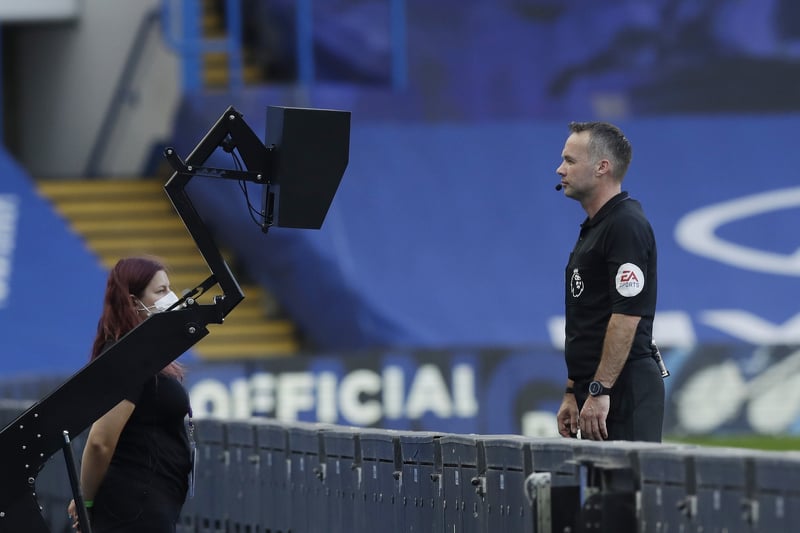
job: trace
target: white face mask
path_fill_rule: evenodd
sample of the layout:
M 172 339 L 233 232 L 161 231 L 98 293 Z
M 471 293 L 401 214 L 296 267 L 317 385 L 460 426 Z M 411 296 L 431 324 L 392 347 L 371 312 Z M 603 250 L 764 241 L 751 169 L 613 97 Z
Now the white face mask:
M 155 307 L 158 312 L 162 312 L 167 310 L 171 306 L 179 300 L 179 299 L 173 291 L 169 291 L 162 297 L 153 303 L 153 307 Z
M 179 300 L 175 293 L 170 291 L 163 296 L 154 302 L 153 306 L 145 306 L 142 303 L 143 310 L 150 314 L 154 312 L 164 312 L 171 306 Z

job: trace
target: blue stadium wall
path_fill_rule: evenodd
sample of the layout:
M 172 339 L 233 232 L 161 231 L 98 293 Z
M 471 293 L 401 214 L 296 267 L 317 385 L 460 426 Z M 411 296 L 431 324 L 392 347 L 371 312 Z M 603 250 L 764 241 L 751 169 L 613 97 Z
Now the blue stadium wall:
M 551 434 L 563 384 L 563 267 L 584 216 L 579 206 L 553 190 L 566 128 L 564 122 L 546 121 L 424 124 L 363 122 L 354 116 L 350 163 L 323 229 L 317 232 L 274 229 L 265 239 L 242 211 L 223 206 L 243 205 L 239 191 L 220 183 L 195 184 L 194 194 L 222 241 L 234 247 L 250 275 L 275 292 L 302 329 L 328 356 L 200 369 L 189 378 L 199 411 L 226 417 L 258 415 L 382 427 L 486 433 Z M 659 306 L 654 330 L 672 374 L 667 380 L 668 408 L 665 429 L 670 434 L 725 432 L 797 433 L 800 398 L 783 394 L 787 382 L 800 378 L 794 369 L 799 353 L 796 240 L 791 229 L 797 225 L 800 190 L 792 155 L 797 116 L 738 116 L 629 119 L 619 122 L 634 143 L 634 160 L 624 187 L 641 200 L 655 228 L 659 250 Z M 240 104 L 255 132 L 263 131 L 264 99 Z M 190 120 L 187 109 L 182 117 L 200 134 L 211 118 Z
M 353 118 L 350 163 L 321 232 L 274 228 L 266 238 L 247 213 L 240 190 L 223 181 L 198 179 L 190 187 L 196 203 L 221 240 L 236 252 L 247 273 L 275 293 L 307 336 L 319 349 L 356 349 L 386 346 L 445 348 L 456 346 L 563 346 L 564 267 L 585 215 L 578 204 L 552 189 L 559 179 L 555 172 L 568 131 L 563 121 L 483 122 L 466 124 L 374 123 Z M 800 342 L 793 286 L 800 274 L 794 236 L 785 230 L 797 222 L 800 192 L 792 155 L 798 116 L 760 117 L 742 115 L 713 118 L 683 117 L 618 121 L 634 144 L 634 159 L 623 187 L 641 202 L 654 227 L 659 251 L 659 299 L 654 337 L 663 345 L 689 347 L 699 343 L 790 344 Z M 225 108 L 203 98 L 186 109 L 179 120 L 179 153 L 186 154 Z M 243 101 L 238 108 L 256 132 L 263 136 L 266 105 L 263 98 Z M 212 163 L 232 168 L 231 160 L 219 155 Z
M 87 249 L 81 238 L 70 230 L 63 218 L 56 214 L 49 202 L 37 194 L 30 175 L 0 146 L 0 279 L 0 337 L 2 341 L 2 369 L 0 375 L 4 378 L 25 376 L 60 375 L 77 370 L 87 361 L 101 309 L 106 277 L 101 264 Z

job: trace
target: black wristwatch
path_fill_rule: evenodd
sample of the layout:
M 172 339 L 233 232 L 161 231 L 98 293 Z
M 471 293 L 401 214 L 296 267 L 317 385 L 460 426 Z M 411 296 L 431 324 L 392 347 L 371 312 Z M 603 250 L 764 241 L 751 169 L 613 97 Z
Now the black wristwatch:
M 608 388 L 604 386 L 601 382 L 597 381 L 592 381 L 589 385 L 589 393 L 591 396 L 610 395 L 613 388 Z

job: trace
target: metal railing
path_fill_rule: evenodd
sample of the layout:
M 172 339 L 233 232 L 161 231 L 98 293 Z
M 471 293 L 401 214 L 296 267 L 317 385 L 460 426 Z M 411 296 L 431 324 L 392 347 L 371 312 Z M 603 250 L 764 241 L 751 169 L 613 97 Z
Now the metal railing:
M 202 57 L 204 53 L 222 51 L 228 54 L 229 84 L 231 90 L 240 90 L 243 84 L 242 35 L 242 16 L 240 0 L 229 0 L 224 3 L 225 9 L 226 32 L 224 37 L 216 39 L 203 37 L 201 4 L 200 0 L 162 0 L 162 26 L 165 42 L 180 55 L 182 72 L 182 87 L 184 92 L 198 92 L 203 86 Z
M 794 480 L 800 471 L 798 455 L 742 449 L 620 441 L 598 442 L 569 439 L 382 430 L 255 418 L 243 421 L 204 418 L 196 423 L 198 461 L 195 497 L 186 499 L 176 530 L 181 533 L 212 531 L 344 531 L 351 533 L 385 531 L 545 533 L 559 531 L 612 531 L 619 533 L 666 531 L 796 532 L 794 509 L 799 501 Z M 43 516 L 56 532 L 70 529 L 66 512 L 70 494 L 60 462 L 50 462 L 36 478 L 36 497 Z M 0 422 L 14 420 L 15 405 L 0 406 Z M 85 433 L 75 437 L 75 455 L 79 455 L 85 443 Z

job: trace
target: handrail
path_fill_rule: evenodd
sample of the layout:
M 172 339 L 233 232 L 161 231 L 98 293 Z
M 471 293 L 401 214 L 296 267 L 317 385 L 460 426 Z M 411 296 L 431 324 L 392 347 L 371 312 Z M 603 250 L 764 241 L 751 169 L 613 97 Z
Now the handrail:
M 401 90 L 407 88 L 408 78 L 407 39 L 407 31 L 406 8 L 405 0 L 390 0 L 390 27 L 392 47 L 392 85 L 395 90 Z
M 303 85 L 308 86 L 313 83 L 315 76 L 315 62 L 313 42 L 313 11 L 312 0 L 296 0 L 296 31 L 297 65 L 298 81 Z
M 229 81 L 231 90 L 239 90 L 243 86 L 242 31 L 241 0 L 229 0 L 225 2 L 226 36 L 221 39 L 207 39 L 203 37 L 201 29 L 202 19 L 199 0 L 162 0 L 161 10 L 162 14 L 162 28 L 165 42 L 181 57 L 183 92 L 192 93 L 202 90 L 202 52 L 225 51 L 228 55 Z M 180 4 L 179 13 L 175 13 L 175 3 Z
M 237 91 L 243 87 L 244 74 L 242 54 L 242 17 L 241 0 L 226 1 L 226 23 L 227 37 L 226 42 L 228 55 L 229 79 L 230 90 Z
M 98 175 L 100 163 L 106 152 L 113 130 L 116 125 L 124 103 L 130 95 L 129 91 L 137 68 L 140 64 L 147 41 L 148 33 L 159 22 L 159 13 L 157 9 L 153 9 L 144 14 L 141 20 L 110 101 L 89 155 L 83 175 L 90 178 Z

